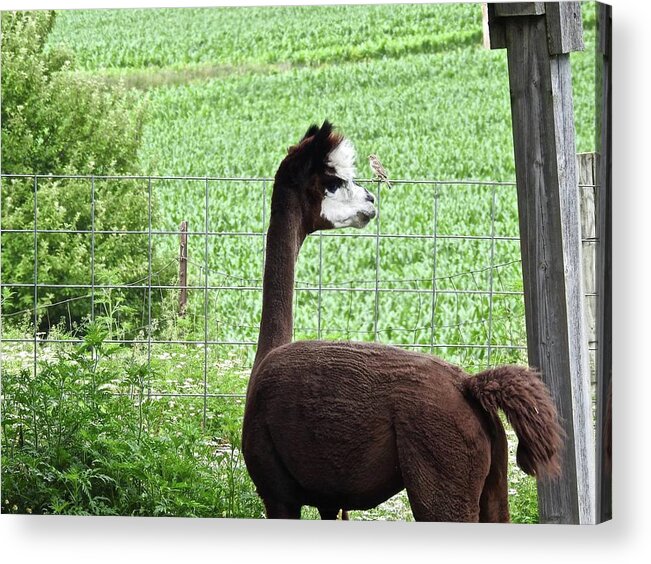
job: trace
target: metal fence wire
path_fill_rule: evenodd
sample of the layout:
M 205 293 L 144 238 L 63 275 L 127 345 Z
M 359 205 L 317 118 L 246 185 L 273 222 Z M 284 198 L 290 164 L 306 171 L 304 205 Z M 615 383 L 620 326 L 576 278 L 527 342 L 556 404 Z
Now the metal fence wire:
M 82 343 L 85 326 L 101 321 L 107 344 L 118 346 L 125 357 L 138 358 L 148 368 L 148 397 L 203 397 L 204 423 L 208 397 L 242 399 L 253 357 L 261 311 L 262 278 L 272 178 L 160 176 L 3 175 L 0 188 L 2 204 L 0 271 L 2 275 L 2 357 L 5 368 L 23 367 L 38 375 L 39 367 L 64 349 Z M 471 371 L 506 362 L 526 362 L 526 340 L 515 183 L 462 180 L 392 180 L 392 191 L 371 181 L 358 180 L 375 193 L 378 216 L 365 230 L 322 231 L 307 237 L 296 268 L 294 338 L 376 341 L 439 355 Z M 28 225 L 11 212 L 19 206 L 33 208 L 33 222 Z M 113 393 L 128 393 L 117 369 Z M 595 246 L 595 237 L 585 237 L 584 248 Z M 16 264 L 15 248 L 22 248 L 20 269 Z

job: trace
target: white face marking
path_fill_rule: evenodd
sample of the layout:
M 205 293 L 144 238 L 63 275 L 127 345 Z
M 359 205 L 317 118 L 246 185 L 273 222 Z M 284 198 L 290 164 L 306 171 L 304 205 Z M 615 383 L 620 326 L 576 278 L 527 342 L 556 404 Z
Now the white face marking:
M 355 174 L 355 163 L 356 153 L 352 144 L 348 139 L 344 139 L 329 155 L 328 162 L 327 164 L 335 170 L 335 175 L 347 181 L 352 181 Z
M 327 190 L 321 206 L 321 216 L 332 224 L 335 228 L 352 227 L 360 228 L 366 226 L 370 220 L 375 217 L 376 213 L 373 198 L 367 190 L 352 181 L 355 174 L 355 150 L 352 144 L 348 139 L 344 139 L 329 155 L 327 164 L 335 171 L 335 176 L 342 181 L 339 187 L 333 191 Z
M 366 226 L 370 220 L 375 217 L 376 211 L 373 200 L 369 199 L 370 193 L 364 188 L 355 184 L 351 181 L 345 181 L 336 191 L 332 192 L 326 191 L 321 207 L 321 216 L 332 224 L 335 228 L 354 227 L 361 228 Z

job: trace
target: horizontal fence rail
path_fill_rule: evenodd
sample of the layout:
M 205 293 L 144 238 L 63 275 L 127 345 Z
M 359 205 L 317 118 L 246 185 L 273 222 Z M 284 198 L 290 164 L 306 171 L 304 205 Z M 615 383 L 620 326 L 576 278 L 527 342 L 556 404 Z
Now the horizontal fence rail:
M 41 364 L 56 357 L 56 348 L 84 343 L 83 327 L 100 319 L 106 324 L 106 343 L 137 350 L 151 371 L 146 397 L 203 398 L 204 424 L 208 398 L 243 398 L 245 386 L 230 390 L 224 374 L 244 380 L 250 369 L 258 328 L 272 178 L 172 176 L 1 175 L 2 217 L 0 241 L 3 250 L 24 246 L 22 271 L 9 264 L 6 252 L 0 255 L 2 278 L 3 361 L 6 367 L 25 367 L 37 375 Z M 463 180 L 393 180 L 391 191 L 374 181 L 358 179 L 374 188 L 379 216 L 364 230 L 327 231 L 311 235 L 303 247 L 296 272 L 294 337 L 376 341 L 410 349 L 438 353 L 466 368 L 477 369 L 504 362 L 527 362 L 515 182 Z M 139 258 L 132 273 L 113 272 L 104 253 L 121 246 L 136 251 Z M 88 264 L 73 263 L 69 276 L 50 278 L 52 247 L 66 260 L 66 251 L 73 248 Z M 116 200 L 137 193 L 141 205 L 133 225 L 124 225 Z M 33 223 L 21 223 L 12 213 L 17 193 L 33 208 Z M 57 223 L 47 214 L 54 201 L 65 220 Z M 592 232 L 583 239 L 584 249 L 599 244 Z M 113 394 L 127 394 L 117 381 Z M 580 189 L 593 191 L 599 187 L 586 183 Z M 596 298 L 593 290 L 586 294 L 588 301 Z M 168 378 L 154 378 L 154 371 Z

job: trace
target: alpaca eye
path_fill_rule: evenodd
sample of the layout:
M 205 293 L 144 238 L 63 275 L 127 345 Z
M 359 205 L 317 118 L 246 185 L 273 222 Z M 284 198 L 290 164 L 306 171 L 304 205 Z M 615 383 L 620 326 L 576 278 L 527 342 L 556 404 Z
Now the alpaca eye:
M 324 183 L 325 190 L 331 194 L 334 194 L 342 185 L 344 181 L 339 178 L 333 178 L 327 179 Z

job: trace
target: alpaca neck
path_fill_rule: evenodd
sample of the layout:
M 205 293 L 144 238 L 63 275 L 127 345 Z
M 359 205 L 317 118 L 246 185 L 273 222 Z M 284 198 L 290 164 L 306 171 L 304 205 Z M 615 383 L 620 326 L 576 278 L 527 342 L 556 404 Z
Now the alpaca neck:
M 291 209 L 272 210 L 267 236 L 267 244 L 263 284 L 263 303 L 257 351 L 253 368 L 254 370 L 270 351 L 281 345 L 291 342 L 293 329 L 293 301 L 295 265 L 300 248 L 307 234 Z

